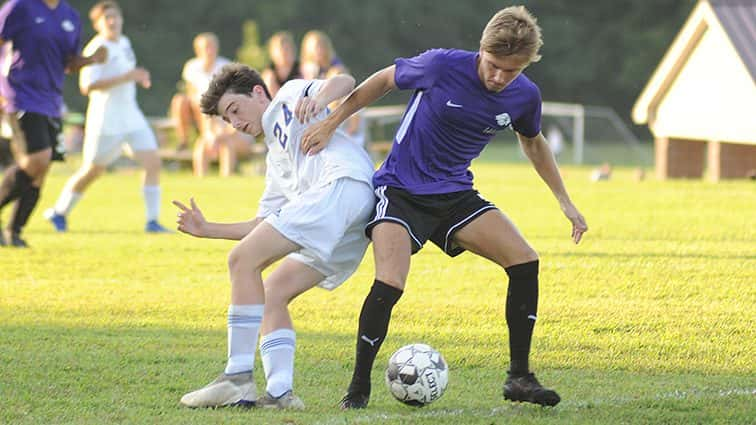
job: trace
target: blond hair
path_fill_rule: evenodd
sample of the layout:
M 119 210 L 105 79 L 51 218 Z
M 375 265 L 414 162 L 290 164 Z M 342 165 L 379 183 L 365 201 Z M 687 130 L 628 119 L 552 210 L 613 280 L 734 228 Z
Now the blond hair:
M 216 34 L 209 32 L 204 32 L 196 35 L 193 41 L 193 46 L 196 51 L 197 47 L 201 40 L 205 40 L 214 43 L 216 47 L 219 47 L 219 40 Z
M 109 0 L 97 2 L 90 10 L 89 13 L 89 17 L 93 25 L 107 10 L 112 9 L 116 10 L 119 14 L 123 14 L 119 6 L 115 1 Z
M 537 19 L 523 6 L 512 6 L 501 10 L 492 17 L 483 31 L 480 43 L 481 50 L 498 57 L 505 56 L 522 56 L 528 58 L 530 62 L 536 62 L 540 60 L 539 48 L 543 45 L 541 30 L 537 23 Z
M 268 42 L 268 46 L 269 52 L 273 46 L 281 47 L 288 44 L 296 53 L 296 45 L 293 37 L 291 33 L 287 31 L 280 31 L 275 33 L 269 38 Z
M 330 67 L 335 54 L 334 48 L 330 38 L 323 32 L 318 30 L 317 30 L 308 31 L 303 38 L 300 51 L 300 63 L 315 63 L 321 67 Z M 316 43 L 321 43 L 324 47 L 325 53 L 325 57 L 321 59 L 325 63 L 321 63 L 316 56 L 315 58 L 316 53 L 307 47 Z

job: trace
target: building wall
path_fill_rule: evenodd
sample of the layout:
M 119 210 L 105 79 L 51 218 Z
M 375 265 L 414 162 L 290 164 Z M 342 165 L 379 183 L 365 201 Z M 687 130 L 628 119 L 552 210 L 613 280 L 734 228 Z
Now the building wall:
M 742 143 L 756 144 L 756 85 L 724 32 L 719 25 L 709 25 L 698 44 L 659 104 L 651 129 L 655 136 L 684 139 L 713 140 Z

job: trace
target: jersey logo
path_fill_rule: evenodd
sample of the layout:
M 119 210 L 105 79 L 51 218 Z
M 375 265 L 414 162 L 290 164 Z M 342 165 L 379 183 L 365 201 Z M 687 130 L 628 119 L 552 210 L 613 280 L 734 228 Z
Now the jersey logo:
M 453 103 L 451 100 L 448 100 L 445 105 L 454 108 L 462 108 L 464 107 L 460 104 Z
M 62 29 L 66 31 L 67 32 L 72 32 L 75 30 L 75 26 L 74 25 L 70 20 L 66 19 L 67 20 L 62 21 L 61 25 Z
M 496 115 L 495 118 L 497 122 L 498 125 L 504 127 L 508 127 L 511 123 L 511 118 L 508 113 L 501 113 L 503 114 Z

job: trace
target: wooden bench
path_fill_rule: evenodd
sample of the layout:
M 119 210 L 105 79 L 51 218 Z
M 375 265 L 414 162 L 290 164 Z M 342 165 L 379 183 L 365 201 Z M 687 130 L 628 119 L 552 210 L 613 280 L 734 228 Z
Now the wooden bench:
M 162 160 L 169 165 L 174 164 L 178 168 L 192 168 L 193 156 L 193 149 L 177 150 L 173 148 L 162 148 L 157 152 Z M 264 158 L 267 151 L 265 144 L 255 142 L 250 147 L 251 151 L 248 155 L 239 156 L 237 159 L 240 163 L 257 159 Z M 218 158 L 216 157 L 210 160 L 210 164 L 218 164 Z

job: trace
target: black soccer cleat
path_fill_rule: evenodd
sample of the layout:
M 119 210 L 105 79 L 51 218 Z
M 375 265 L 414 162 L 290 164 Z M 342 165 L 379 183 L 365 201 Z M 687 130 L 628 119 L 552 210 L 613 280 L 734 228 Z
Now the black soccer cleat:
M 544 406 L 555 406 L 560 402 L 561 398 L 554 390 L 543 387 L 535 377 L 533 373 L 529 373 L 521 376 L 515 376 L 509 375 L 503 387 L 503 394 L 505 399 L 517 402 L 528 402 Z
M 339 403 L 339 407 L 343 410 L 358 409 L 364 409 L 367 407 L 369 399 L 369 395 L 358 393 L 347 393 L 341 400 Z
M 26 241 L 20 237 L 20 234 L 10 231 L 5 231 L 5 243 L 9 246 L 20 248 L 28 248 L 28 245 Z

